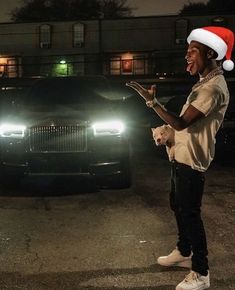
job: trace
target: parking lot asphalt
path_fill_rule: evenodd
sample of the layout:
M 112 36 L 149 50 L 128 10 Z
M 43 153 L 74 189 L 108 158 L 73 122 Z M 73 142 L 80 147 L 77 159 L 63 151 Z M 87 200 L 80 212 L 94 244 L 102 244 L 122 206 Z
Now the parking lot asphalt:
M 167 254 L 174 248 L 177 234 L 173 213 L 169 209 L 168 199 L 170 166 L 161 149 L 145 144 L 144 139 L 137 142 L 133 154 L 133 184 L 131 188 L 119 190 L 88 189 L 74 180 L 47 182 L 25 183 L 22 188 L 11 189 L 1 188 L 0 205 L 0 289 L 19 290 L 80 290 L 87 289 L 106 290 L 110 289 L 129 290 L 167 290 L 174 289 L 187 273 L 187 269 L 171 267 L 167 269 L 156 264 L 157 256 Z M 235 236 L 234 218 L 235 210 L 235 167 L 213 164 L 206 174 L 206 186 L 203 201 L 202 213 L 207 233 L 211 279 L 211 290 L 235 290 L 235 281 L 234 277 L 235 269 Z

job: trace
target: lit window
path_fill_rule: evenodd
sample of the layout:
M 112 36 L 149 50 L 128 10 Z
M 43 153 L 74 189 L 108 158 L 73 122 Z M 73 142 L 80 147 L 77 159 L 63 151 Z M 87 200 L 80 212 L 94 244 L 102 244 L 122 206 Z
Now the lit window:
M 139 75 L 144 75 L 145 73 L 145 56 L 143 55 L 137 55 L 139 56 L 134 56 L 134 60 L 133 58 L 134 64 L 134 74 Z
M 110 59 L 110 74 L 113 75 L 120 75 L 121 71 L 121 58 L 119 57 L 114 57 Z
M 13 77 L 18 77 L 19 75 L 19 70 L 18 59 L 14 58 L 2 57 L 0 57 L 0 77 L 2 77 L 6 76 L 10 78 Z
M 40 48 L 50 48 L 51 46 L 51 26 L 47 24 L 44 24 L 40 26 L 39 30 L 40 36 L 39 35 L 40 39 Z
M 76 47 L 83 47 L 84 45 L 84 24 L 78 23 L 77 23 L 73 25 L 73 46 Z
M 18 75 L 18 71 L 17 60 L 13 58 L 12 59 L 8 59 L 7 62 L 7 73 L 8 77 L 17 77 Z
M 122 74 L 133 74 L 133 54 L 128 52 L 123 54 L 122 55 L 122 59 L 121 64 Z
M 122 73 L 125 74 L 132 74 L 133 72 L 133 59 L 123 59 L 122 62 Z

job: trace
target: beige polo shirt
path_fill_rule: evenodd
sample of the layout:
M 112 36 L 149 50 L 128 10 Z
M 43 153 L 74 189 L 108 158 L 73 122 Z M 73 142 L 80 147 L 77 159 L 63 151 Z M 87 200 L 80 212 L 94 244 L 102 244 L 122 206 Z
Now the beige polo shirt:
M 181 131 L 175 131 L 175 152 L 174 156 L 176 161 L 191 166 L 191 168 L 203 172 L 207 170 L 214 157 L 215 151 L 216 134 L 223 120 L 229 101 L 229 94 L 226 82 L 223 75 L 218 75 L 207 82 L 192 90 L 184 106 L 183 107 L 180 115 L 182 115 L 190 104 L 203 113 L 206 117 L 203 117 L 187 128 Z

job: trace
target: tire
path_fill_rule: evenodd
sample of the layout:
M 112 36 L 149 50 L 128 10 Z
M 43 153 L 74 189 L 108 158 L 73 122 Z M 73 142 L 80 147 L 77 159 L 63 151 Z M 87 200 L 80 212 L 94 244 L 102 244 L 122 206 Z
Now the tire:
M 7 188 L 11 188 L 14 189 L 19 187 L 21 183 L 22 176 L 19 174 L 8 174 L 1 165 L 0 170 L 0 186 Z
M 131 187 L 132 183 L 132 175 L 131 166 L 130 162 L 125 161 L 127 162 L 124 163 L 123 161 L 123 166 L 122 171 L 120 174 L 113 176 L 112 176 L 108 186 L 112 189 L 123 189 Z

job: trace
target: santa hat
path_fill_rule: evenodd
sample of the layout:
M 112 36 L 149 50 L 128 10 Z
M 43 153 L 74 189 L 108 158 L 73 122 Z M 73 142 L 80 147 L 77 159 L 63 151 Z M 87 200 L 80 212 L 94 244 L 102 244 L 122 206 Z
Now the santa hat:
M 225 56 L 226 60 L 223 63 L 223 68 L 228 71 L 229 71 L 233 70 L 234 66 L 234 64 L 231 58 L 234 42 L 234 35 L 232 31 L 226 28 L 222 27 L 208 26 L 209 27 L 205 27 L 192 30 L 186 41 L 189 43 L 192 41 L 196 41 L 201 43 L 213 49 L 218 55 L 217 60 L 222 60 Z

